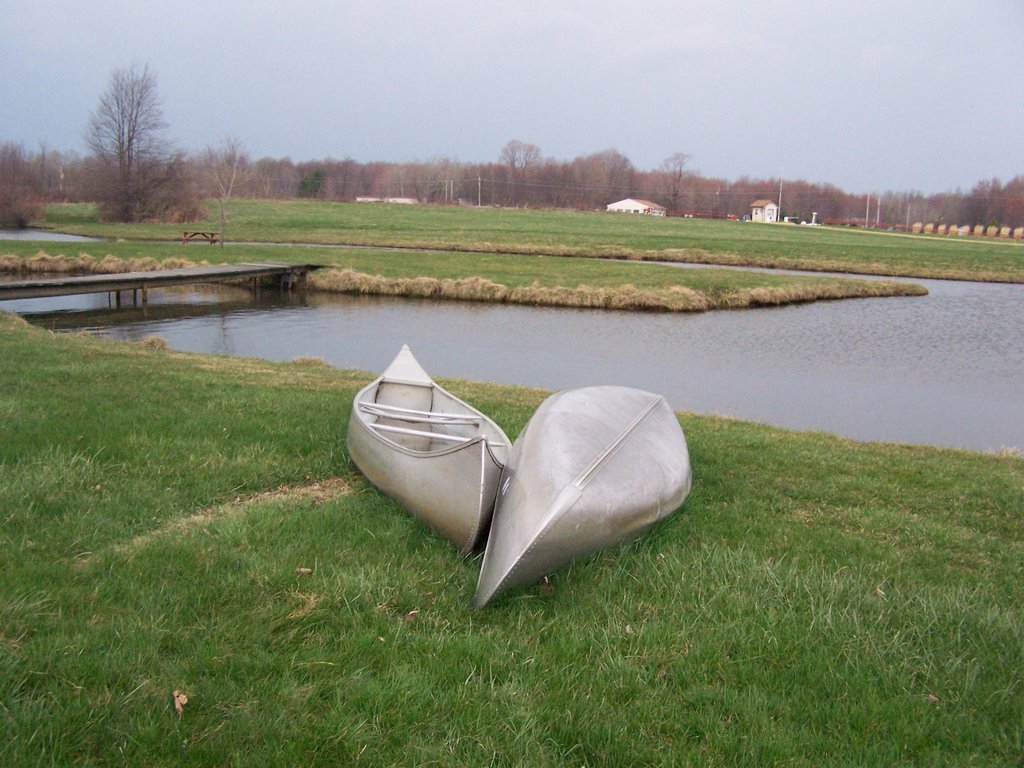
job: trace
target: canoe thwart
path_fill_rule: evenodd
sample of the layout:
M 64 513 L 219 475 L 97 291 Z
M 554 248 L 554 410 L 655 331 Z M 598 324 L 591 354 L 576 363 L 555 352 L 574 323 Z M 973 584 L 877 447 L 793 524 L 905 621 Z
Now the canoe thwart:
M 480 417 L 463 414 L 424 411 L 376 403 L 359 403 L 359 409 L 365 413 L 397 420 L 443 424 L 456 424 L 475 425 L 480 423 Z
M 372 428 L 376 430 L 445 441 L 460 443 L 470 442 L 476 438 L 470 437 L 452 435 L 441 432 L 434 432 L 427 430 L 421 430 L 382 424 L 372 424 Z

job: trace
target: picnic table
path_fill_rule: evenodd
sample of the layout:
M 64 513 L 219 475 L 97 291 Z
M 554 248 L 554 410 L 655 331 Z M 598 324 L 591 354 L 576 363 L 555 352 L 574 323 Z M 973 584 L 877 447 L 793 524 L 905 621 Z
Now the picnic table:
M 214 244 L 218 242 L 218 235 L 216 232 L 194 231 L 183 231 L 182 243 L 187 244 L 193 241 L 200 240 Z

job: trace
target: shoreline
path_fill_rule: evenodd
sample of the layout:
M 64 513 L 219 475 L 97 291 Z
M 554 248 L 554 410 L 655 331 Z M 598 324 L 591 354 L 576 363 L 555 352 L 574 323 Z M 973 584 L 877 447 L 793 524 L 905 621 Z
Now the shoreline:
M 679 285 L 663 287 L 638 287 L 630 283 L 609 287 L 592 286 L 582 283 L 574 287 L 561 285 L 542 285 L 536 281 L 524 286 L 510 286 L 478 275 L 452 279 L 421 276 L 411 277 L 387 277 L 338 266 L 326 265 L 321 269 L 310 273 L 307 282 L 309 288 L 326 292 L 539 306 L 651 312 L 699 312 L 780 306 L 812 302 L 864 298 L 924 296 L 928 289 L 914 283 L 867 280 L 839 277 L 835 281 L 801 285 L 741 287 L 721 293 L 713 293 Z M 199 262 L 179 257 L 160 260 L 153 257 L 124 259 L 109 255 L 98 259 L 83 253 L 76 257 L 56 256 L 40 251 L 31 256 L 0 254 L 0 273 L 78 273 L 101 274 L 207 265 L 207 259 Z

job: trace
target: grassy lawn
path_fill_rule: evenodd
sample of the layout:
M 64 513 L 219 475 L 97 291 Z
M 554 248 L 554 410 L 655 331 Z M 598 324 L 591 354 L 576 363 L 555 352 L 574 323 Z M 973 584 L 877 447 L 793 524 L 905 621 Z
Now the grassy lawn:
M 9 241 L 0 244 L 0 269 L 62 270 L 73 267 L 116 271 L 132 260 L 149 269 L 165 262 L 174 265 L 183 258 L 215 262 L 284 261 L 329 265 L 357 273 L 354 279 L 330 271 L 311 280 L 310 287 L 321 290 L 568 306 L 593 306 L 630 309 L 699 310 L 781 304 L 802 301 L 870 296 L 922 295 L 928 292 L 920 285 L 898 282 L 715 269 L 690 269 L 642 262 L 453 251 L 413 251 L 313 246 L 233 245 L 228 247 L 137 241 L 90 243 L 48 243 Z M 124 263 L 102 264 L 108 255 Z M 74 261 L 86 253 L 90 259 Z M 507 289 L 496 294 L 495 287 Z
M 746 224 L 742 222 L 615 215 L 600 213 L 337 203 L 310 201 L 267 201 L 239 200 L 230 202 L 229 240 L 415 247 L 513 253 L 674 260 L 708 263 L 927 277 L 1024 282 L 1024 248 L 1019 241 L 932 236 L 818 227 Z M 60 231 L 128 239 L 179 239 L 184 226 L 151 224 L 125 225 L 99 223 L 92 205 L 74 204 L 48 206 L 44 225 Z M 211 206 L 211 217 L 187 228 L 216 230 L 218 226 Z
M 363 481 L 348 459 L 343 439 L 352 396 L 371 376 L 314 364 L 206 357 L 46 332 L 0 313 L 0 764 L 7 765 L 656 765 L 1012 765 L 1024 751 L 1024 459 L 939 449 L 866 444 L 709 417 L 681 415 L 694 466 L 695 488 L 681 510 L 638 542 L 594 556 L 479 612 L 469 608 L 480 558 L 467 559 Z M 516 436 L 544 396 L 540 391 L 458 381 L 443 381 Z M 189 697 L 179 717 L 171 699 L 175 689 Z

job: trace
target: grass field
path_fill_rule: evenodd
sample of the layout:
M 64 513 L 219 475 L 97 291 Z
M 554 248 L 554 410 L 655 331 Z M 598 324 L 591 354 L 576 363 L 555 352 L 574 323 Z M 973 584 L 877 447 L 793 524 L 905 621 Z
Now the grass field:
M 912 283 L 715 269 L 686 269 L 658 264 L 573 258 L 442 251 L 433 252 L 303 246 L 240 245 L 225 248 L 139 241 L 45 244 L 46 250 L 40 252 L 40 242 L 12 241 L 0 244 L 0 271 L 111 271 L 181 265 L 183 257 L 216 262 L 279 261 L 333 265 L 338 268 L 313 274 L 309 287 L 319 290 L 529 304 L 651 310 L 690 311 L 784 304 L 805 301 L 873 296 L 910 296 L 927 294 L 926 288 Z
M 267 201 L 241 200 L 231 201 L 228 240 L 415 247 L 513 253 L 672 260 L 722 264 L 925 277 L 1024 282 L 1024 246 L 1019 241 L 911 235 L 901 233 L 784 225 L 760 225 L 741 222 L 617 215 L 600 213 L 337 203 L 310 201 Z M 178 239 L 183 228 L 216 230 L 218 226 L 213 212 L 205 222 L 186 225 L 123 225 L 98 223 L 92 205 L 76 204 L 48 206 L 43 224 L 60 231 L 128 239 Z
M 318 365 L 196 356 L 73 335 L 54 335 L 0 315 L 0 765 L 325 765 L 733 766 L 1018 765 L 1024 750 L 1024 459 L 947 450 L 864 444 L 715 418 L 682 415 L 695 473 L 694 490 L 682 509 L 639 542 L 595 556 L 478 612 L 468 608 L 479 568 L 361 480 L 347 457 L 343 438 L 352 395 L 370 375 Z M 516 436 L 545 394 L 536 390 L 444 381 Z M 189 698 L 178 716 L 171 696 L 177 689 Z

